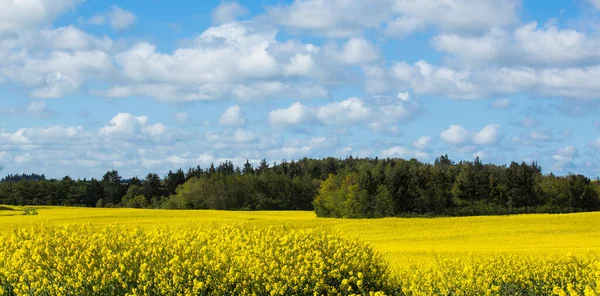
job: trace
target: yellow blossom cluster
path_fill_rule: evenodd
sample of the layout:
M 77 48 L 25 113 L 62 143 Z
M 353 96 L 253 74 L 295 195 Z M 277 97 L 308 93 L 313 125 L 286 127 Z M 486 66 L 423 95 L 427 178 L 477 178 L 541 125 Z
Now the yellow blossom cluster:
M 507 254 L 488 258 L 482 257 L 474 257 L 462 259 L 442 260 L 434 267 L 424 268 L 408 268 L 399 272 L 397 276 L 399 290 L 396 294 L 409 295 L 549 295 L 572 296 L 600 296 L 600 262 L 594 254 L 577 257 L 571 255 L 560 257 L 526 256 L 518 256 Z
M 45 227 L 37 226 L 13 230 L 11 234 L 0 235 L 0 295 L 349 295 L 354 294 L 373 295 L 391 285 L 385 262 L 368 246 L 357 241 L 329 234 L 322 230 L 276 227 L 258 228 L 241 224 L 213 227 L 181 227 L 145 229 L 114 226 L 98 227 L 75 225 Z

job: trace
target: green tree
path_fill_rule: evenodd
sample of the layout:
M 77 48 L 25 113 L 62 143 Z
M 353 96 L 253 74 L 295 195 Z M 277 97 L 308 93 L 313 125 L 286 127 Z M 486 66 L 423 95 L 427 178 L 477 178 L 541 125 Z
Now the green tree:
M 107 171 L 103 177 L 101 182 L 103 189 L 104 198 L 103 199 L 105 205 L 113 205 L 119 202 L 124 194 L 124 189 L 121 183 L 121 178 L 117 170 Z

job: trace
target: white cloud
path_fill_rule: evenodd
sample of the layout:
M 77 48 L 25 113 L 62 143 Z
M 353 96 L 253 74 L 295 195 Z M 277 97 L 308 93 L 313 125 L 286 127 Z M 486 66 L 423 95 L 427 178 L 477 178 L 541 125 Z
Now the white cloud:
M 401 146 L 395 146 L 384 150 L 381 152 L 381 156 L 385 158 L 390 157 L 396 157 L 408 159 L 412 158 L 414 154 L 411 150 L 405 147 Z
M 440 138 L 447 143 L 461 150 L 473 150 L 477 148 L 471 144 L 478 145 L 492 145 L 497 143 L 500 137 L 499 130 L 498 132 L 500 126 L 496 124 L 490 124 L 483 127 L 479 132 L 471 132 L 461 125 L 451 125 L 448 129 L 441 132 L 440 134 Z
M 364 66 L 362 67 L 365 78 L 364 84 L 365 91 L 372 94 L 382 94 L 387 93 L 394 89 L 394 85 L 399 83 L 392 77 L 391 71 L 389 71 L 380 66 L 374 66 Z
M 490 124 L 481 129 L 481 130 L 473 135 L 473 141 L 475 144 L 484 145 L 490 145 L 494 144 L 498 141 L 499 137 L 499 133 L 498 131 L 500 126 L 496 124 Z
M 337 54 L 334 55 L 339 61 L 345 64 L 368 64 L 378 60 L 379 58 L 379 49 L 372 44 L 368 40 L 361 38 L 350 38 L 344 45 L 341 51 Z
M 315 46 L 298 42 L 280 43 L 275 38 L 277 31 L 256 28 L 252 22 L 229 23 L 216 27 L 209 28 L 191 42 L 188 46 L 176 49 L 172 54 L 159 52 L 155 46 L 146 42 L 140 42 L 130 49 L 116 55 L 115 60 L 124 75 L 124 83 L 112 87 L 107 90 L 97 90 L 93 93 L 113 97 L 139 95 L 148 96 L 165 101 L 184 101 L 213 100 L 232 97 L 243 100 L 258 100 L 276 97 L 311 98 L 327 96 L 328 91 L 323 86 L 320 80 L 335 76 L 324 73 L 342 66 L 316 69 L 316 63 L 309 62 L 319 51 Z M 291 75 L 302 75 L 305 79 L 284 79 Z
M 4 76 L 12 81 L 20 83 L 33 89 L 30 94 L 34 97 L 45 98 L 54 98 L 74 94 L 88 80 L 96 78 L 106 77 L 114 70 L 111 57 L 105 52 L 96 50 L 92 51 L 76 51 L 72 52 L 60 51 L 54 51 L 46 55 L 29 54 L 25 52 L 17 55 L 14 63 L 9 63 L 0 69 L 0 78 Z
M 326 124 L 333 124 L 354 123 L 366 120 L 371 117 L 371 110 L 365 106 L 363 100 L 359 98 L 352 97 L 343 101 L 331 103 L 320 107 L 316 110 L 316 117 L 322 122 Z
M 14 159 L 15 164 L 20 165 L 26 164 L 30 163 L 33 159 L 33 158 L 30 153 L 26 153 L 24 154 L 15 156 Z
M 87 21 L 89 24 L 98 25 L 103 25 L 107 23 L 111 26 L 111 28 L 117 31 L 123 31 L 131 28 L 137 20 L 137 16 L 132 12 L 121 8 L 115 5 L 112 5 L 110 11 L 96 15 Z
M 429 154 L 426 152 L 418 150 L 412 150 L 407 148 L 403 146 L 394 146 L 387 149 L 381 151 L 380 156 L 386 158 L 397 158 L 410 159 L 415 158 L 421 160 L 425 160 L 429 158 Z
M 384 31 L 386 36 L 401 38 L 405 37 L 419 30 L 421 30 L 425 27 L 425 23 L 419 18 L 415 17 L 404 16 L 400 16 L 388 22 Z
M 375 131 L 385 131 L 393 133 L 397 133 L 396 124 L 400 122 L 406 122 L 415 118 L 420 113 L 420 107 L 416 102 L 406 101 L 401 98 L 393 98 L 389 99 L 383 98 L 382 100 L 372 103 L 373 107 L 371 107 L 371 118 L 370 127 Z
M 427 136 L 420 136 L 417 141 L 413 142 L 413 146 L 418 149 L 422 150 L 427 148 L 431 142 L 431 137 Z
M 562 170 L 572 168 L 574 167 L 574 159 L 577 155 L 577 149 L 572 146 L 567 146 L 559 149 L 552 157 L 554 161 L 553 167 L 558 170 Z
M 217 7 L 213 9 L 211 15 L 211 19 L 213 24 L 219 25 L 236 21 L 239 17 L 243 17 L 249 13 L 248 9 L 239 3 L 235 1 L 222 1 Z
M 503 1 L 489 0 L 470 1 L 422 0 L 388 0 L 356 1 L 334 0 L 327 1 L 317 0 L 296 0 L 292 3 L 268 8 L 267 14 L 263 18 L 269 22 L 273 22 L 287 27 L 296 32 L 300 32 L 331 37 L 346 37 L 355 36 L 366 30 L 379 28 L 385 24 L 384 33 L 388 36 L 402 37 L 429 26 L 435 26 L 441 31 L 464 32 L 479 32 L 494 27 L 510 25 L 518 21 L 517 10 L 520 2 L 516 0 Z
M 40 28 L 50 24 L 56 17 L 63 13 L 76 7 L 83 0 L 58 0 L 49 2 L 44 0 L 30 0 L 26 1 L 16 0 L 0 0 L 0 8 L 0 32 L 20 32 L 24 30 Z
M 496 29 L 488 31 L 482 36 L 478 36 L 455 34 L 441 34 L 433 38 L 433 44 L 438 50 L 446 52 L 456 57 L 461 64 L 477 65 L 490 64 L 508 66 L 570 66 L 595 64 L 600 61 L 600 39 L 586 34 L 575 29 L 560 29 L 555 25 L 550 23 L 540 28 L 536 22 L 531 22 L 518 27 L 513 31 L 508 31 L 504 29 Z
M 595 99 L 600 97 L 600 85 L 592 82 L 589 78 L 600 75 L 600 66 L 556 68 L 502 67 L 494 67 L 477 70 L 459 70 L 445 66 L 441 67 L 435 66 L 424 61 L 420 61 L 411 66 L 405 63 L 397 63 L 393 65 L 389 74 L 395 82 L 395 87 L 402 88 L 411 87 L 416 94 L 435 94 L 460 99 L 477 99 L 495 95 L 506 95 L 521 92 L 528 92 L 541 95 L 582 99 Z
M 71 50 L 94 50 L 111 51 L 113 46 L 113 41 L 107 37 L 99 37 L 91 35 L 71 25 L 67 26 L 50 29 L 44 29 L 37 31 L 22 32 L 18 35 L 21 45 L 29 49 Z
M 513 24 L 518 21 L 517 11 L 520 5 L 520 1 L 514 0 L 503 1 L 487 0 L 449 1 L 443 0 L 397 0 L 393 1 L 392 10 L 396 17 L 388 23 L 386 30 L 387 36 L 394 36 L 403 37 L 426 26 L 433 25 L 443 32 L 480 32 L 492 28 L 505 26 Z
M 236 142 L 241 143 L 250 142 L 256 140 L 258 137 L 258 135 L 254 133 L 249 131 L 245 131 L 241 129 L 239 129 L 234 132 L 233 137 L 233 141 Z
M 285 143 L 280 147 L 268 150 L 267 153 L 271 159 L 279 160 L 284 159 L 296 159 L 304 157 L 308 155 L 319 155 L 320 152 L 336 146 L 337 138 L 317 137 L 302 140 L 296 139 L 291 140 Z
M 491 107 L 497 109 L 508 109 L 511 105 L 511 101 L 508 99 L 498 99 L 493 102 L 492 101 Z
M 551 142 L 555 140 L 552 134 L 551 130 L 540 131 L 536 130 L 533 130 L 527 133 L 521 133 L 517 136 L 513 138 L 513 142 L 518 144 L 531 145 L 545 145 L 549 142 Z
M 108 19 L 110 26 L 114 29 L 119 31 L 126 30 L 132 27 L 135 22 L 137 17 L 131 12 L 118 7 L 115 5 L 111 7 L 111 11 L 108 14 Z
M 600 9 L 600 0 L 588 0 L 595 8 Z
M 28 136 L 24 135 L 27 130 L 27 129 L 22 128 L 13 133 L 7 131 L 3 129 L 0 129 L 0 144 L 7 145 L 22 145 L 27 144 L 31 141 L 26 137 Z
M 299 102 L 294 102 L 290 107 L 282 109 L 277 109 L 270 112 L 268 117 L 271 124 L 284 126 L 289 125 L 294 125 L 306 123 L 312 120 L 313 117 L 312 112 L 308 107 Z
M 167 132 L 166 127 L 161 123 L 149 124 L 147 116 L 141 116 L 137 117 L 127 113 L 119 113 L 106 125 L 99 130 L 99 135 L 106 137 L 109 139 L 116 139 L 131 138 L 142 139 L 147 138 L 157 140 Z
M 600 150 L 600 137 L 598 138 L 594 141 L 592 141 L 589 143 L 589 147 L 599 150 Z
M 319 0 L 296 0 L 288 5 L 283 5 L 267 8 L 266 21 L 276 23 L 293 29 L 307 32 L 311 34 L 333 37 L 347 37 L 359 34 L 363 29 L 376 27 L 389 17 L 389 10 L 390 4 L 389 0 L 357 1 L 335 0 L 324 1 Z
M 458 146 L 464 144 L 468 141 L 469 137 L 469 133 L 463 126 L 459 125 L 451 125 L 448 129 L 441 132 L 439 137 L 446 142 L 452 145 Z
M 482 160 L 485 159 L 486 159 L 490 156 L 489 155 L 486 151 L 479 150 L 473 154 L 473 158 L 477 158 L 477 157 Z
M 312 55 L 308 54 L 295 54 L 290 60 L 288 64 L 284 65 L 283 73 L 287 76 L 295 76 L 293 75 L 302 76 L 309 76 L 317 71 L 314 59 L 313 59 Z
M 226 109 L 219 119 L 219 124 L 226 126 L 242 126 L 246 123 L 245 122 L 241 109 L 237 104 Z
M 319 123 L 325 125 L 339 125 L 346 124 L 367 123 L 373 130 L 378 131 L 384 130 L 389 131 L 395 131 L 395 124 L 402 121 L 408 121 L 418 114 L 419 106 L 413 102 L 406 102 L 399 99 L 393 100 L 371 101 L 372 106 L 366 105 L 364 100 L 356 97 L 351 97 L 345 100 L 312 107 L 306 106 L 299 102 L 293 103 L 290 107 L 271 111 L 269 115 L 269 121 L 274 125 L 287 126 L 291 125 Z
M 397 96 L 400 100 L 404 101 L 408 101 L 410 100 L 410 96 L 408 92 L 399 92 Z

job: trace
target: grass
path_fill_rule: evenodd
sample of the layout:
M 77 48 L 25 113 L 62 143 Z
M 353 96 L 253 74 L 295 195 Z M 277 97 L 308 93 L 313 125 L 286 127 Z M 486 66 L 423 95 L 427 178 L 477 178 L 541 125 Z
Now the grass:
M 386 258 L 394 269 L 405 269 L 413 265 L 424 266 L 437 264 L 435 260 L 499 255 L 550 256 L 564 256 L 568 253 L 575 255 L 600 252 L 600 213 L 544 214 L 450 218 L 392 218 L 360 220 L 317 218 L 313 212 L 303 211 L 275 211 L 243 212 L 204 210 L 194 211 L 131 209 L 107 209 L 60 207 L 37 207 L 39 215 L 25 216 L 16 207 L 7 207 L 14 210 L 0 210 L 0 234 L 8 232 L 15 226 L 20 228 L 35 225 L 91 224 L 92 226 L 119 225 L 147 227 L 187 225 L 192 224 L 201 227 L 243 222 L 258 227 L 285 225 L 300 229 L 305 228 L 323 228 L 328 231 L 338 232 L 345 236 L 358 238 L 369 243 Z M 15 212 L 19 215 L 6 216 L 1 213 Z

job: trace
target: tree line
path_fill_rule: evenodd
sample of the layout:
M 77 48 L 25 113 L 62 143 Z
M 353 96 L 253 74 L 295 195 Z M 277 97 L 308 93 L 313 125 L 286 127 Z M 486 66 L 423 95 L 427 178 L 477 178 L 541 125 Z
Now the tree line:
M 14 205 L 61 205 L 68 206 L 185 209 L 260 210 L 314 210 L 319 217 L 337 217 L 360 218 L 421 215 L 448 215 L 452 216 L 542 212 L 552 213 L 563 212 L 592 211 L 600 209 L 600 182 L 581 175 L 570 174 L 566 176 L 544 175 L 541 168 L 534 162 L 529 164 L 513 162 L 509 165 L 484 164 L 481 160 L 453 162 L 444 154 L 431 163 L 424 163 L 414 159 L 345 158 L 303 159 L 296 161 L 269 164 L 264 160 L 256 167 L 247 161 L 241 168 L 228 161 L 204 169 L 199 166 L 183 170 L 170 171 L 163 177 L 151 172 L 144 178 L 122 178 L 116 170 L 109 171 L 100 179 L 73 179 L 67 176 L 61 179 L 48 179 L 43 175 L 8 175 L 0 181 L 0 203 Z

